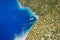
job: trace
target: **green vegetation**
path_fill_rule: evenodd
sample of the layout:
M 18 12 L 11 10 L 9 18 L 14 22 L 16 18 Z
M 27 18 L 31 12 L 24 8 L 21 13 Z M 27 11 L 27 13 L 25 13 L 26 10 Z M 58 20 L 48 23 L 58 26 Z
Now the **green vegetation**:
M 27 6 L 31 8 L 31 10 L 35 12 L 37 16 L 38 14 L 39 17 L 39 21 L 35 23 L 34 27 L 33 28 L 28 35 L 27 39 L 25 40 L 60 40 L 60 0 L 20 0 L 20 1 L 23 6 Z

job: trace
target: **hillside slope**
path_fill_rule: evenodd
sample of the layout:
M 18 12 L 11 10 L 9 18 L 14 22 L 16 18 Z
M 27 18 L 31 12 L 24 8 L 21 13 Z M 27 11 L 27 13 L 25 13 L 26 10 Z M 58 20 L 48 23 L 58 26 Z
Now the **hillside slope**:
M 39 16 L 39 21 L 35 24 L 33 28 L 28 35 L 27 39 L 25 40 L 60 40 L 60 0 L 20 0 L 20 1 L 23 6 L 27 6 L 31 8 L 36 14 L 37 15 Z

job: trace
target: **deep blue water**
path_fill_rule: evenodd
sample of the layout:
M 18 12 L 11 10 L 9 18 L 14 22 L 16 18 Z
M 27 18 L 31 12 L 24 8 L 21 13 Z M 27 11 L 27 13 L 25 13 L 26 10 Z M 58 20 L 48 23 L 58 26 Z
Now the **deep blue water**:
M 13 40 L 14 36 L 14 34 L 20 34 L 21 36 L 23 30 L 25 32 L 23 33 L 29 32 L 33 25 L 37 20 L 37 19 L 33 13 L 28 7 L 22 8 L 21 5 L 18 4 L 20 3 L 15 0 L 8 0 L 10 1 L 6 0 L 0 0 L 0 40 Z

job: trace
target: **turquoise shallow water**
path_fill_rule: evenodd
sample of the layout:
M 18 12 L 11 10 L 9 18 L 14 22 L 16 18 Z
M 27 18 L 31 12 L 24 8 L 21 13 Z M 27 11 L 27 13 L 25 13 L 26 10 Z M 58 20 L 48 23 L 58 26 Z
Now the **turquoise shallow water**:
M 2 1 L 0 0 L 1 1 L 0 4 L 0 40 L 14 40 L 15 36 L 15 34 L 19 34 L 21 38 L 22 34 L 29 34 L 27 33 L 32 29 L 33 25 L 37 20 L 37 19 L 31 10 L 27 7 L 22 8 L 20 4 L 19 6 L 19 2 L 15 0 L 11 0 L 7 1 L 9 0 L 4 0 Z M 9 1 L 10 1 L 10 2 L 9 3 Z M 23 35 L 23 36 L 24 36 L 25 35 Z

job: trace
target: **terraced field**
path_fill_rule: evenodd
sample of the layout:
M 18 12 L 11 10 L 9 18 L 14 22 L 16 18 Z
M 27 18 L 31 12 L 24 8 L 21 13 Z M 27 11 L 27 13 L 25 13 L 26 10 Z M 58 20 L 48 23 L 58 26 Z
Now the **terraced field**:
M 23 6 L 27 6 L 31 8 L 32 11 L 36 13 L 37 16 L 38 14 L 39 18 L 38 22 L 35 23 L 33 28 L 28 35 L 29 36 L 25 39 L 28 40 L 60 40 L 60 0 L 20 0 L 20 2 Z

